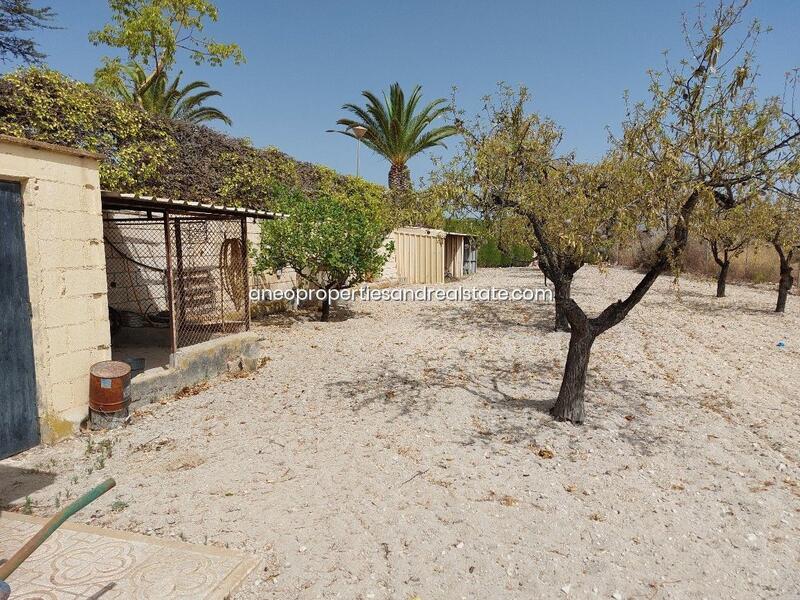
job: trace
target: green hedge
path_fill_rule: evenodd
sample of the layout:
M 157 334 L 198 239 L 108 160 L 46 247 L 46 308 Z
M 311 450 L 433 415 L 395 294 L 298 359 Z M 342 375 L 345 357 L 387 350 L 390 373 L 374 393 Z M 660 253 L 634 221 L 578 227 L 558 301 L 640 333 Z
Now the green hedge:
M 109 98 L 91 85 L 73 80 L 56 71 L 39 68 L 28 68 L 3 75 L 0 79 L 0 133 L 79 148 L 102 153 L 106 158 L 100 169 L 101 184 L 104 189 L 188 200 L 209 201 L 258 208 L 270 208 L 275 187 L 298 188 L 309 194 L 322 193 L 337 198 L 383 203 L 385 191 L 383 187 L 357 178 L 341 175 L 326 167 L 298 161 L 274 148 L 258 149 L 245 139 L 231 137 L 204 126 L 162 118 L 145 112 L 135 106 Z
M 515 244 L 507 251 L 502 251 L 498 246 L 497 241 L 493 238 L 489 238 L 479 247 L 478 254 L 478 267 L 497 267 L 526 266 L 532 262 L 533 258 L 533 252 L 530 248 L 520 244 Z
M 532 262 L 534 254 L 530 247 L 521 243 L 511 243 L 509 250 L 502 250 L 499 246 L 497 236 L 485 222 L 475 218 L 450 218 L 445 220 L 445 230 L 472 234 L 477 236 L 480 244 L 478 250 L 478 267 L 497 267 L 526 266 Z

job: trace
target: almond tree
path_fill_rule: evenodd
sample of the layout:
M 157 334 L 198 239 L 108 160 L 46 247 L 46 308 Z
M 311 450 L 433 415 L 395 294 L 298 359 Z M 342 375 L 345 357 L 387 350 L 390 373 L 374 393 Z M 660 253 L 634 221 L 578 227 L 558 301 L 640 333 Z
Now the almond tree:
M 577 163 L 572 155 L 557 153 L 563 132 L 553 121 L 528 110 L 529 96 L 526 88 L 515 89 L 501 83 L 496 94 L 485 98 L 482 112 L 467 123 L 460 112 L 455 117 L 463 140 L 453 160 L 440 165 L 432 177 L 432 189 L 454 210 L 477 213 L 490 222 L 516 217 L 526 221 L 538 258 L 539 268 L 554 287 L 555 313 L 554 330 L 569 331 L 570 326 L 566 314 L 566 302 L 571 296 L 571 286 L 574 275 L 585 264 L 604 265 L 614 245 L 635 235 L 636 223 L 630 207 L 635 173 L 617 151 L 596 164 Z
M 596 338 L 624 320 L 664 271 L 678 271 L 695 211 L 704 204 L 729 209 L 777 184 L 779 179 L 798 170 L 798 120 L 784 113 L 780 98 L 757 101 L 752 49 L 761 28 L 754 22 L 729 52 L 724 44 L 739 23 L 746 3 L 719 6 L 707 24 L 701 17 L 692 28 L 685 27 L 688 57 L 651 75 L 650 100 L 631 105 L 611 154 L 590 177 L 580 178 L 576 190 L 576 176 L 561 166 L 571 161 L 556 157 L 557 128 L 546 127 L 536 115 L 526 115 L 523 107 L 513 101 L 487 121 L 492 128 L 501 128 L 500 137 L 478 136 L 483 152 L 469 154 L 452 180 L 465 184 L 463 196 L 490 200 L 497 205 L 520 211 L 530 222 L 545 266 L 557 289 L 566 285 L 580 265 L 572 248 L 601 253 L 607 238 L 624 238 L 642 227 L 662 232 L 652 263 L 633 290 L 592 317 L 571 297 L 563 297 L 563 311 L 570 328 L 569 348 L 560 390 L 551 414 L 557 419 L 580 423 L 585 419 L 584 394 L 591 348 Z M 502 133 L 506 129 L 519 132 L 510 137 Z M 589 208 L 594 212 L 591 218 L 583 218 Z M 554 186 L 562 191 L 551 195 Z
M 756 240 L 763 239 L 765 231 L 771 230 L 768 205 L 760 195 L 756 195 L 729 209 L 719 207 L 715 204 L 703 206 L 699 212 L 698 230 L 702 238 L 708 243 L 714 260 L 718 267 L 716 297 L 721 298 L 726 296 L 726 284 L 731 260 L 740 255 Z
M 644 186 L 637 192 L 636 209 L 642 216 L 659 219 L 665 232 L 653 263 L 636 286 L 626 297 L 611 304 L 595 317 L 589 317 L 573 298 L 567 301 L 567 315 L 571 328 L 570 344 L 562 385 L 552 413 L 556 419 L 583 422 L 585 381 L 591 347 L 596 337 L 621 322 L 646 294 L 660 274 L 671 268 L 679 269 L 681 255 L 686 247 L 692 215 L 701 204 L 712 202 L 723 208 L 734 209 L 740 202 L 776 185 L 780 177 L 797 170 L 800 133 L 797 118 L 784 112 L 780 98 L 770 98 L 762 102 L 757 101 L 752 49 L 760 31 L 758 22 L 752 23 L 743 39 L 726 50 L 725 42 L 741 19 L 745 3 L 719 6 L 708 25 L 700 17 L 691 31 L 686 27 L 689 56 L 676 67 L 667 66 L 663 72 L 651 73 L 650 102 L 633 105 L 623 126 L 623 136 L 616 142 L 619 150 L 637 164 Z
M 800 251 L 800 203 L 795 199 L 779 195 L 770 206 L 771 225 L 766 238 L 773 246 L 779 258 L 780 275 L 778 289 L 778 297 L 775 311 L 784 313 L 788 296 L 794 281 L 792 263 L 795 257 Z
M 563 134 L 560 128 L 551 120 L 527 111 L 529 93 L 524 86 L 517 90 L 501 83 L 495 96 L 485 96 L 483 110 L 470 122 L 463 121 L 463 112 L 454 108 L 454 125 L 462 136 L 462 140 L 453 159 L 438 166 L 431 176 L 431 191 L 455 213 L 479 214 L 484 221 L 492 223 L 522 217 L 531 230 L 530 216 L 527 210 L 530 196 L 562 190 L 552 183 L 560 172 L 564 176 L 558 178 L 565 182 L 571 178 L 564 172 L 572 165 L 572 156 L 557 156 L 557 149 Z M 543 255 L 537 247 L 540 269 L 555 283 L 556 329 L 568 329 L 563 311 L 564 299 L 569 296 L 572 277 L 582 262 L 567 254 L 561 255 L 558 262 Z M 553 276 L 557 269 L 563 275 L 556 280 Z M 456 107 L 455 97 L 451 106 Z M 536 237 L 532 235 L 536 247 Z

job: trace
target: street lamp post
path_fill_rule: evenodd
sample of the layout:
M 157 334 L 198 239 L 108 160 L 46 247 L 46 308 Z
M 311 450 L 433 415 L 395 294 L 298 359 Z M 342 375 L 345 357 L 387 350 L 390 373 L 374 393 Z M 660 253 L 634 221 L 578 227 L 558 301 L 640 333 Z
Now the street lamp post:
M 359 164 L 360 160 L 359 155 L 359 148 L 361 144 L 361 140 L 367 132 L 366 128 L 362 126 L 354 126 L 350 128 L 350 130 L 356 139 L 356 176 L 359 177 Z

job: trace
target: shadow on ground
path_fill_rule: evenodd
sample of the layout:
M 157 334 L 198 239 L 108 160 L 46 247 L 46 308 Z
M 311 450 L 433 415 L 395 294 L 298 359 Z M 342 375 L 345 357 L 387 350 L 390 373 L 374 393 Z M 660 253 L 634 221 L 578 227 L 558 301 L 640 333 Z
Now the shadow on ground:
M 680 293 L 674 293 L 661 297 L 653 296 L 642 301 L 649 306 L 656 306 L 671 309 L 677 306 L 681 306 L 699 314 L 708 315 L 730 315 L 745 314 L 755 316 L 775 315 L 774 306 L 754 307 L 730 302 L 731 297 L 718 299 L 711 295 L 705 295 L 694 292 L 681 291 Z
M 6 506 L 18 501 L 22 500 L 33 493 L 50 485 L 55 481 L 56 475 L 52 473 L 35 470 L 13 467 L 0 464 L 0 506 Z
M 501 441 L 505 443 L 531 443 L 543 429 L 559 427 L 549 415 L 560 385 L 563 358 L 543 357 L 534 361 L 506 361 L 486 359 L 470 363 L 447 363 L 421 366 L 417 372 L 402 371 L 390 364 L 378 374 L 357 379 L 338 381 L 329 384 L 330 393 L 349 399 L 354 412 L 371 409 L 386 413 L 389 422 L 410 417 L 429 417 L 437 412 L 463 409 L 463 402 L 473 402 L 467 411 L 474 414 L 473 430 L 460 443 L 468 444 Z M 596 373 L 590 373 L 587 388 L 587 429 L 609 428 L 609 424 L 617 424 L 619 438 L 641 455 L 650 455 L 671 445 L 670 432 L 654 426 L 650 417 L 653 406 L 643 399 L 649 392 L 648 381 L 625 376 L 612 380 L 598 377 Z M 668 401 L 678 403 L 699 401 L 682 393 L 671 394 Z M 574 433 L 578 435 L 582 429 L 575 426 Z
M 550 303 L 526 302 L 467 302 L 460 304 L 431 304 L 419 316 L 422 326 L 452 333 L 475 334 L 479 335 L 483 332 L 490 331 L 501 332 L 505 334 L 523 332 L 549 333 L 553 331 L 554 313 L 554 305 Z
M 321 309 L 317 306 L 309 306 L 288 310 L 278 311 L 261 315 L 253 319 L 253 324 L 260 327 L 279 327 L 288 328 L 299 322 L 321 322 Z M 329 318 L 329 322 L 340 322 L 352 319 L 356 319 L 370 316 L 370 312 L 362 310 L 356 312 L 347 304 L 341 303 L 331 308 L 331 312 Z

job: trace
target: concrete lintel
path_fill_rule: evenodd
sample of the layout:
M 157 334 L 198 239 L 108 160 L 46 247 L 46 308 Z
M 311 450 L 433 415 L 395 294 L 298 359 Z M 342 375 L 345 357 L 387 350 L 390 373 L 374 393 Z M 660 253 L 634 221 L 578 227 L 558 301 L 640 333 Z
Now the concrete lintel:
M 0 143 L 7 143 L 34 149 L 43 150 L 74 156 L 82 158 L 87 158 L 102 161 L 105 157 L 101 154 L 77 148 L 71 147 L 23 138 L 0 134 Z

